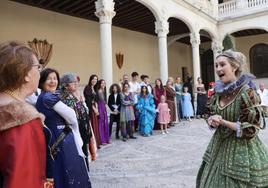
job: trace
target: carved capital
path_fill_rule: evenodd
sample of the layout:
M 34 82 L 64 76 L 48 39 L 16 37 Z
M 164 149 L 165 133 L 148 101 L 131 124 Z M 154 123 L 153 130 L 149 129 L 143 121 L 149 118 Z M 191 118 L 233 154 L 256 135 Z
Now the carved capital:
M 114 10 L 114 1 L 112 0 L 97 0 L 95 3 L 96 10 L 95 15 L 99 18 L 99 22 L 102 23 L 112 23 L 112 18 L 115 16 L 116 12 Z
M 218 54 L 221 53 L 224 47 L 223 48 L 222 42 L 218 41 L 213 41 L 211 45 L 211 49 L 212 49 L 214 54 Z
M 169 22 L 166 20 L 159 20 L 161 21 L 156 21 L 155 24 L 155 33 L 158 34 L 159 37 L 166 37 L 169 32 Z
M 190 41 L 193 47 L 196 47 L 200 45 L 200 34 L 198 33 L 194 33 L 196 32 L 190 34 Z

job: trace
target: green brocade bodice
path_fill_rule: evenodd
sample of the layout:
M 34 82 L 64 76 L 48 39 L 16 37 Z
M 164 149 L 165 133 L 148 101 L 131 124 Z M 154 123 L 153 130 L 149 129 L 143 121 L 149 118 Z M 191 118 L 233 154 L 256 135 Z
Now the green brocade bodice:
M 209 106 L 211 115 L 216 114 L 221 115 L 223 119 L 233 122 L 241 121 L 241 137 L 237 137 L 235 131 L 220 125 L 215 132 L 208 146 L 203 158 L 204 162 L 208 165 L 209 170 L 217 165 L 223 175 L 236 179 L 240 181 L 247 182 L 251 185 L 259 187 L 264 186 L 268 186 L 268 153 L 266 148 L 257 135 L 260 129 L 262 122 L 262 109 L 259 105 L 260 101 L 259 97 L 255 91 L 243 85 L 237 93 L 233 100 L 223 107 L 221 107 L 219 101 L 220 97 L 217 93 L 212 98 Z

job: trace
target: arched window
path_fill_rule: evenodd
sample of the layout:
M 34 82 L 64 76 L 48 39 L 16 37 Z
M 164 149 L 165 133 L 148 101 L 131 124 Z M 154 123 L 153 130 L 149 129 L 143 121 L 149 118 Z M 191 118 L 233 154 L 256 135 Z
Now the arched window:
M 261 43 L 253 46 L 250 50 L 250 65 L 251 71 L 257 78 L 261 78 L 268 77 L 268 45 L 263 43 Z

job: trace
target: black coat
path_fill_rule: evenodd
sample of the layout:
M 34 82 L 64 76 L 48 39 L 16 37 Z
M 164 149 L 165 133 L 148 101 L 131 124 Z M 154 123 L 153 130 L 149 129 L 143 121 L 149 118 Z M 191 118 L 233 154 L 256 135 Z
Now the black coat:
M 108 100 L 108 105 L 111 111 L 114 111 L 115 110 L 113 106 L 111 105 L 115 105 L 119 106 L 118 109 L 119 113 L 120 112 L 121 102 L 120 98 L 120 94 L 118 92 L 116 99 L 116 100 L 115 102 L 114 94 L 110 94 Z

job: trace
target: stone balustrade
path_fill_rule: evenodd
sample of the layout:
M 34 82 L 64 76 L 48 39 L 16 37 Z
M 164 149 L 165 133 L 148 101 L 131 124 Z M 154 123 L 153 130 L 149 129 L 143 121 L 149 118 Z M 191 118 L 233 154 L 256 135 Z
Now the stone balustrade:
M 234 0 L 228 1 L 224 3 L 218 4 L 218 0 L 184 0 L 184 1 L 205 13 L 213 17 L 218 20 L 223 20 L 227 18 L 233 17 L 237 17 L 252 14 L 263 11 L 268 11 L 268 0 Z
M 217 13 L 215 11 L 215 7 L 217 7 L 217 3 L 214 3 L 217 1 L 213 0 L 183 0 L 186 2 L 190 4 L 200 10 L 209 15 L 215 17 Z
M 218 6 L 219 11 L 217 12 L 219 12 L 219 16 L 223 16 L 233 14 L 236 10 L 236 1 L 234 0 L 233 1 L 229 1 L 225 3 L 219 4 L 219 8 Z
M 268 0 L 249 0 L 248 2 L 248 6 L 249 8 L 262 7 L 266 7 L 267 9 L 268 4 Z
M 219 20 L 222 20 L 228 17 L 237 17 L 251 14 L 263 11 L 268 10 L 268 0 L 232 0 L 218 5 Z

